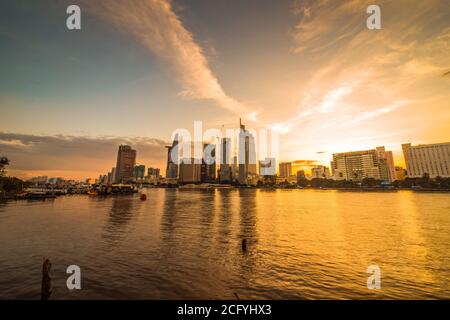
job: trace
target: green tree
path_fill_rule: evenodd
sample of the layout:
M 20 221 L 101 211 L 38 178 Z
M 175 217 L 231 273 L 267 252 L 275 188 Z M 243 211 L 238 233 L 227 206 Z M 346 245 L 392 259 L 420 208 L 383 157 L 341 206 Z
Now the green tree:
M 8 158 L 6 157 L 0 157 L 0 177 L 4 176 L 5 172 L 6 174 L 6 169 L 5 169 L 7 165 L 9 165 L 10 162 Z

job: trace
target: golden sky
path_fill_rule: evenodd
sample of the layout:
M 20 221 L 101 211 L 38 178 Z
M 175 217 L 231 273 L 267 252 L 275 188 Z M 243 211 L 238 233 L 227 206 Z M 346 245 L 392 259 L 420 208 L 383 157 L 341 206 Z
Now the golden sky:
M 126 142 L 138 149 L 138 162 L 165 169 L 164 143 L 169 141 L 171 133 L 178 128 L 192 129 L 194 120 L 202 120 L 206 127 L 237 126 L 239 117 L 244 118 L 247 126 L 277 128 L 280 132 L 280 161 L 314 160 L 328 165 L 332 153 L 385 146 L 394 152 L 396 163 L 402 165 L 401 143 L 448 142 L 450 138 L 450 1 L 376 1 L 381 9 L 382 30 L 366 29 L 367 7 L 372 1 L 351 0 L 343 1 L 204 1 L 133 0 L 129 1 L 81 1 L 83 28 L 76 34 L 57 24 L 65 19 L 65 0 L 58 4 L 43 2 L 47 5 L 24 7 L 7 0 L 0 21 L 2 67 L 6 72 L 0 83 L 0 152 L 12 159 L 10 173 L 25 177 L 40 174 L 79 179 L 108 172 L 114 164 L 118 143 Z M 96 151 L 96 143 L 105 146 L 104 153 Z M 39 23 L 39 29 L 29 19 L 31 14 Z M 89 161 L 91 153 L 96 155 L 96 161 Z M 154 148 L 154 141 L 163 149 Z

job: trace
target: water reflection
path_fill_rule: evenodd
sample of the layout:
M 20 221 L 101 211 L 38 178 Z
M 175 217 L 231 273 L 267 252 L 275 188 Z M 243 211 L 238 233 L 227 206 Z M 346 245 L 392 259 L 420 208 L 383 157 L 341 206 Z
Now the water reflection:
M 118 242 L 124 238 L 127 232 L 127 226 L 132 219 L 136 212 L 134 206 L 135 201 L 136 203 L 136 198 L 131 196 L 118 196 L 112 198 L 111 206 L 107 220 L 104 230 L 103 237 L 113 243 Z
M 59 286 L 54 298 L 95 298 L 234 299 L 236 292 L 241 299 L 356 298 L 450 298 L 450 253 L 450 202 L 448 194 L 421 194 L 406 192 L 384 194 L 325 191 L 293 190 L 222 189 L 212 191 L 164 189 L 147 189 L 147 201 L 140 201 L 138 196 L 122 196 L 102 198 L 79 196 L 57 198 L 53 203 L 13 201 L 0 205 L 0 253 L 0 269 L 6 270 L 0 278 L 0 298 L 34 297 L 39 276 L 35 264 L 41 263 L 42 252 L 50 256 L 55 264 L 55 284 Z M 83 267 L 85 288 L 77 293 L 65 292 L 65 265 L 75 262 Z M 378 263 L 382 271 L 382 289 L 376 292 L 366 289 L 367 266 Z M 247 238 L 247 254 L 242 253 L 241 240 Z

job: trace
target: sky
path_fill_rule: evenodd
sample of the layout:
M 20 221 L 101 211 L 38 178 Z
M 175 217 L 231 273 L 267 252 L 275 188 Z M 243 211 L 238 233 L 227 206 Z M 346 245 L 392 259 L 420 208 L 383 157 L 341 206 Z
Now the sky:
M 396 164 L 402 165 L 401 143 L 416 143 L 450 142 L 450 0 L 341 1 L 261 0 L 116 0 L 48 1 L 2 0 L 0 6 L 0 153 L 10 158 L 9 174 L 23 178 L 40 175 L 82 179 L 106 173 L 115 165 L 118 144 L 131 144 L 138 152 L 137 162 L 165 170 L 166 144 L 170 142 L 172 132 L 179 128 L 193 129 L 193 121 L 203 121 L 204 128 L 237 127 L 241 117 L 248 127 L 277 129 L 280 133 L 280 161 L 304 160 L 309 163 L 329 164 L 332 153 L 370 149 L 381 146 L 393 151 Z M 366 27 L 367 7 L 376 3 L 381 9 L 382 30 L 370 30 Z M 66 7 L 75 3 L 81 7 L 81 30 L 68 30 Z

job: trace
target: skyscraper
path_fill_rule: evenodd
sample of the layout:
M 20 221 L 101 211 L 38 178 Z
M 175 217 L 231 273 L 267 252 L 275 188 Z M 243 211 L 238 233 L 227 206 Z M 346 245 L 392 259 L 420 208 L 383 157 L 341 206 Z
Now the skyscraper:
M 134 174 L 134 168 L 136 160 L 136 150 L 133 150 L 130 146 L 124 145 L 119 146 L 117 159 L 116 170 L 116 182 L 123 183 L 127 183 L 133 180 Z
M 145 165 L 136 165 L 134 168 L 134 178 L 136 181 L 140 181 L 144 179 L 145 173 Z
M 203 147 L 203 157 L 201 167 L 201 181 L 204 182 L 214 182 L 216 178 L 216 162 L 215 145 L 213 144 L 204 144 Z
M 175 137 L 173 142 L 171 146 L 166 146 L 166 147 L 168 151 L 167 157 L 166 178 L 169 179 L 177 179 L 178 177 L 179 172 L 179 167 L 178 162 L 179 164 L 178 141 L 178 133 Z
M 222 137 L 220 151 L 221 149 L 220 158 L 219 175 L 219 179 L 221 183 L 228 183 L 232 181 L 231 158 L 231 139 L 229 138 L 223 138 Z
M 429 144 L 413 146 L 410 143 L 402 145 L 403 152 L 407 170 L 408 177 L 421 177 L 426 174 L 433 178 L 438 176 L 443 177 L 450 177 L 450 143 L 445 143 Z
M 111 171 L 111 178 L 110 182 L 111 184 L 116 183 L 117 180 L 116 169 L 114 166 Z
M 202 163 L 200 159 L 190 158 L 183 158 L 180 164 L 179 169 L 179 182 L 182 183 L 197 183 L 201 182 L 201 175 Z
M 238 181 L 242 184 L 247 184 L 249 177 L 257 175 L 256 166 L 256 154 L 255 141 L 253 135 L 245 128 L 240 119 L 239 143 L 238 156 L 239 172 L 239 176 Z

